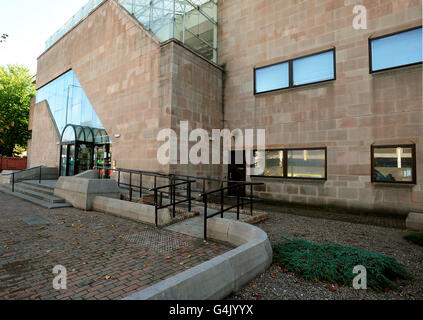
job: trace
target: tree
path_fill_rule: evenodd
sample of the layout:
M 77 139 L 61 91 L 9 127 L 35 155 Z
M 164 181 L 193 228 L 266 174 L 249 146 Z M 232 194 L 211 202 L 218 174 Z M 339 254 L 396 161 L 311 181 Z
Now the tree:
M 6 42 L 7 37 L 8 39 L 8 34 L 1 34 L 0 37 L 0 43 Z
M 27 67 L 16 65 L 9 65 L 6 67 L 0 67 L 0 155 L 7 156 L 13 156 L 13 151 L 16 146 L 26 148 L 29 137 L 28 125 L 29 119 L 30 101 L 35 95 L 35 87 L 32 81 L 33 76 Z

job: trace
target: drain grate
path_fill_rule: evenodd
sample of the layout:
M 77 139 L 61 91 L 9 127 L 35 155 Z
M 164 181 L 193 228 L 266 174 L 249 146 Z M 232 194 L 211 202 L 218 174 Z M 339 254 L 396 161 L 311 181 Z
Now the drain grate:
M 152 231 L 145 231 L 135 234 L 125 236 L 122 238 L 129 242 L 135 243 L 145 248 L 158 252 L 162 254 L 168 254 L 180 248 L 184 248 L 189 246 L 189 243 L 175 238 Z

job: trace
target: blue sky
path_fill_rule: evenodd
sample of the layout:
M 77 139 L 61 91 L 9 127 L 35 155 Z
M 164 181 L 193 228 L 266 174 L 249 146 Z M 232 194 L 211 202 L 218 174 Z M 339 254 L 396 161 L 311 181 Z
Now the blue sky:
M 0 34 L 7 33 L 9 37 L 6 42 L 0 44 L 0 65 L 13 64 L 22 64 L 28 66 L 33 73 L 36 74 L 36 63 L 37 59 L 45 49 L 45 41 L 55 32 L 82 7 L 89 1 L 87 0 L 0 0 Z

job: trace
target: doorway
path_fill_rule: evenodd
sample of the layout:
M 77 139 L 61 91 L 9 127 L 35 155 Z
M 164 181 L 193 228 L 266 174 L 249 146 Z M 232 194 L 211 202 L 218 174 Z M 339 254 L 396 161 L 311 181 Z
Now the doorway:
M 239 182 L 246 182 L 246 165 L 245 150 L 237 150 L 235 151 L 231 151 L 231 163 L 228 167 L 228 174 L 229 180 L 235 182 L 228 182 L 228 187 L 235 185 Z M 239 193 L 237 189 L 228 189 L 228 195 L 235 196 Z M 242 188 L 240 195 L 244 197 L 246 194 L 245 188 Z M 238 154 L 238 158 L 242 159 L 242 163 L 237 164 L 236 160 Z

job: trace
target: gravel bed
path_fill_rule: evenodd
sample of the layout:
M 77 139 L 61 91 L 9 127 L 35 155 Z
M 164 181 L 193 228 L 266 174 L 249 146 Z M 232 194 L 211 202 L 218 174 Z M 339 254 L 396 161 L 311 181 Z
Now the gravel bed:
M 270 240 L 272 244 L 283 242 L 281 236 L 289 239 L 296 238 L 302 238 L 318 244 L 335 243 L 353 247 L 390 256 L 407 266 L 412 274 L 413 279 L 406 281 L 402 280 L 398 281 L 399 288 L 394 292 L 379 293 L 363 290 L 355 290 L 351 287 L 335 287 L 327 283 L 310 281 L 303 279 L 292 274 L 279 272 L 281 267 L 273 265 L 267 272 L 260 276 L 240 291 L 230 296 L 228 300 L 254 300 L 258 299 L 269 300 L 399 300 L 403 299 L 410 300 L 423 300 L 423 247 L 409 243 L 402 238 L 408 231 L 402 230 L 343 222 L 270 212 L 269 221 L 256 225 L 268 233 Z

